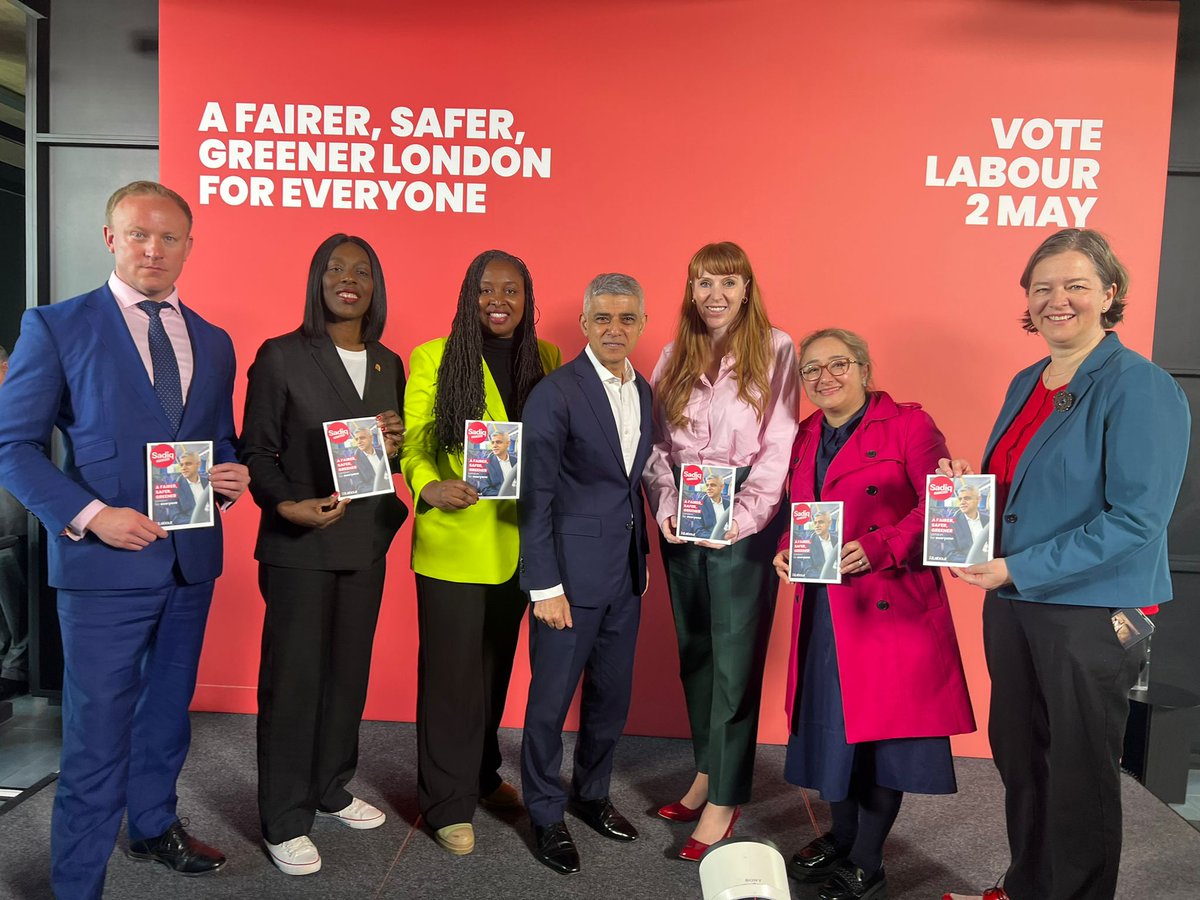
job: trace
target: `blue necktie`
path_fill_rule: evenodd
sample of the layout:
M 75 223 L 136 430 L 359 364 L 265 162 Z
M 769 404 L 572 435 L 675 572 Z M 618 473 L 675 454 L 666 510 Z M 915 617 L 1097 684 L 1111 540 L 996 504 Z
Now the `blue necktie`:
M 137 304 L 149 317 L 148 339 L 152 365 L 154 390 L 172 427 L 172 437 L 178 432 L 183 410 L 181 383 L 177 359 L 160 316 L 162 308 L 171 305 L 145 299 Z

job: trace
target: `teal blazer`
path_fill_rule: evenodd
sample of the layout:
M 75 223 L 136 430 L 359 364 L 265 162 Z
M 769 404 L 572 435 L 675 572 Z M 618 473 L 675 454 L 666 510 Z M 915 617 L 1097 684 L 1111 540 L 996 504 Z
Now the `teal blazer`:
M 1190 412 L 1184 393 L 1167 372 L 1124 346 L 1112 331 L 1082 363 L 1066 389 L 1074 397 L 1069 409 L 1051 412 L 1020 457 L 1004 511 L 999 553 L 1006 561 L 1013 583 L 999 590 L 1001 597 L 1060 604 L 1117 608 L 1149 605 L 1173 599 L 1165 534 L 1183 478 L 1190 433 Z M 985 471 L 995 446 L 1027 400 L 1049 360 L 1045 358 L 1019 373 L 1012 381 L 984 454 Z

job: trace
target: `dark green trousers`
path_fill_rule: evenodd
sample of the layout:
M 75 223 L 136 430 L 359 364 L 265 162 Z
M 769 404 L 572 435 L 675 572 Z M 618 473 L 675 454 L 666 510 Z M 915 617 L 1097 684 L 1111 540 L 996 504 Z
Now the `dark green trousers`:
M 687 705 L 697 769 L 709 776 L 709 801 L 723 806 L 749 802 L 757 737 L 762 680 L 779 581 L 771 565 L 783 520 L 778 516 L 767 529 L 719 550 L 699 547 L 692 543 L 676 544 L 661 542 L 678 639 L 681 677 Z

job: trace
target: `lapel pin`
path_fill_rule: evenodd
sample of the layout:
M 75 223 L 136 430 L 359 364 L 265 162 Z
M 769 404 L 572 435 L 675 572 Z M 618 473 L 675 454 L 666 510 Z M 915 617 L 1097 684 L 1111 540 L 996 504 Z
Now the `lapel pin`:
M 380 372 L 381 372 L 381 365 L 377 362 L 374 366 L 375 371 Z
M 1064 412 L 1068 411 L 1073 407 L 1075 400 L 1074 395 L 1068 391 L 1064 391 L 1055 397 L 1054 404 L 1055 411 Z

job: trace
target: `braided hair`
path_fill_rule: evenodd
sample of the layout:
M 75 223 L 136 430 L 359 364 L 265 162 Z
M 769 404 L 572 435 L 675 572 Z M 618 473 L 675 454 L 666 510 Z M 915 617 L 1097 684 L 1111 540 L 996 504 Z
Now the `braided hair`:
M 536 310 L 533 281 L 526 265 L 520 258 L 499 250 L 488 250 L 476 257 L 469 266 L 461 286 L 458 304 L 438 372 L 434 409 L 434 428 L 439 446 L 450 455 L 462 453 L 464 421 L 483 417 L 486 408 L 483 371 L 483 330 L 479 310 L 480 287 L 484 271 L 490 262 L 498 260 L 514 265 L 525 283 L 525 305 L 522 318 L 513 333 L 512 375 L 513 393 L 511 407 L 507 411 L 511 419 L 519 421 L 525 401 L 533 387 L 544 376 L 535 329 Z

